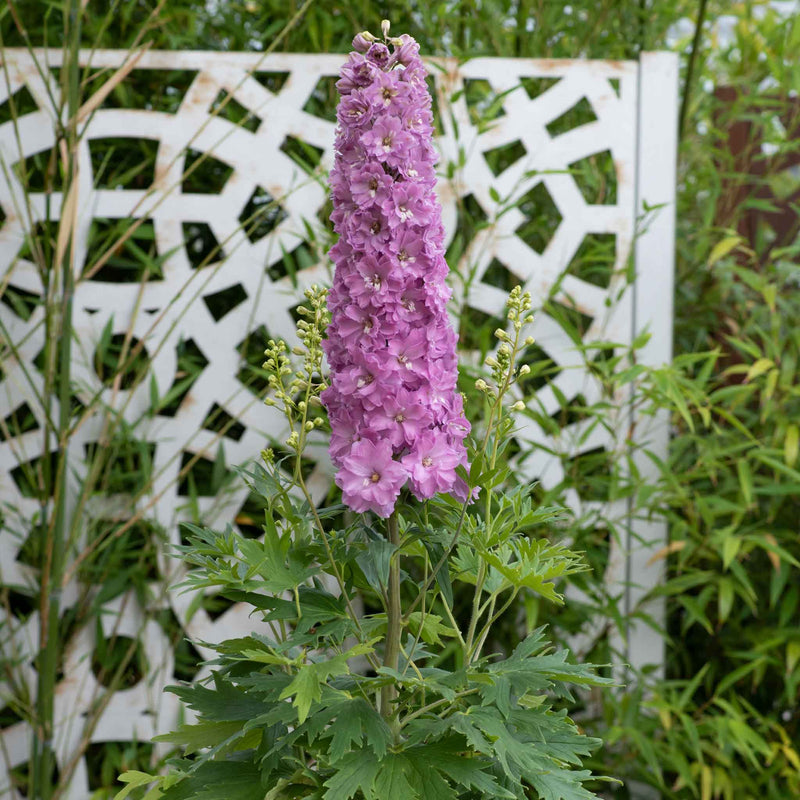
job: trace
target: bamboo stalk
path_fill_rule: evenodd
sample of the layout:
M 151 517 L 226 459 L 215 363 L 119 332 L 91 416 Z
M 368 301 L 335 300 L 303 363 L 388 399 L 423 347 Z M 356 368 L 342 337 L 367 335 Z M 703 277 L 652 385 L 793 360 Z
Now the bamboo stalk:
M 678 128 L 679 138 L 683 136 L 693 84 L 694 75 L 698 52 L 701 46 L 702 35 L 702 31 L 705 20 L 707 7 L 707 0 L 699 0 L 698 15 L 693 38 L 686 74 L 682 98 L 680 107 Z
M 54 703 L 61 648 L 59 627 L 68 517 L 67 498 L 68 448 L 70 425 L 72 316 L 74 243 L 74 219 L 70 215 L 62 221 L 62 225 L 72 225 L 73 229 L 58 237 L 64 242 L 52 266 L 55 273 L 54 282 L 61 278 L 61 295 L 49 323 L 56 336 L 57 347 L 49 362 L 54 371 L 49 377 L 57 395 L 59 405 L 58 426 L 55 431 L 58 448 L 58 457 L 53 498 L 53 517 L 48 527 L 40 597 L 41 617 L 36 699 L 37 723 L 34 727 L 29 796 L 34 800 L 51 800 L 54 796 L 53 778 L 55 765 L 54 738 Z M 70 194 L 79 180 L 76 154 L 78 140 L 76 120 L 80 97 L 80 72 L 78 58 L 80 43 L 80 0 L 69 0 L 69 13 L 65 16 L 65 42 L 68 49 L 63 80 L 70 122 L 63 132 L 62 140 L 65 166 L 65 190 Z M 45 463 L 49 465 L 48 448 L 45 453 Z

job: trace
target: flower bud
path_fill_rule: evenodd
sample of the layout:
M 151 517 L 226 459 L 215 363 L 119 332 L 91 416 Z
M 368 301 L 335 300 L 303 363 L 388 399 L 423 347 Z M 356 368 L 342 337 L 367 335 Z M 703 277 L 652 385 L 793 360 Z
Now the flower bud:
M 355 50 L 361 53 L 365 53 L 376 39 L 372 34 L 367 31 L 362 32 L 357 34 L 352 41 L 352 45 Z
M 531 372 L 531 367 L 527 364 L 523 364 L 519 369 L 517 374 L 521 377 L 527 375 Z
M 532 346 L 535 342 L 535 338 L 531 336 L 527 336 L 523 343 L 527 346 Z
M 499 328 L 495 330 L 494 335 L 497 338 L 502 341 L 507 341 L 509 337 L 507 332 L 503 329 Z
M 525 411 L 526 407 L 524 402 L 520 400 L 515 402 L 511 407 L 512 410 L 518 412 Z

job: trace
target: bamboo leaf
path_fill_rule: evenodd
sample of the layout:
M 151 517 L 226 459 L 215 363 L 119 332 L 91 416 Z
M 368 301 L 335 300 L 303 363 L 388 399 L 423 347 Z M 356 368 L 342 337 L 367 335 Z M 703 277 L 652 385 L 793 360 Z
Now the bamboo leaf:
M 787 429 L 786 435 L 784 441 L 784 459 L 787 466 L 794 467 L 797 461 L 800 450 L 800 429 L 797 424 L 790 424 Z
M 733 605 L 735 594 L 733 582 L 730 578 L 725 577 L 720 580 L 718 599 L 718 610 L 720 623 L 724 623 L 727 620 Z
M 713 247 L 709 256 L 707 264 L 710 268 L 718 261 L 730 253 L 744 241 L 739 235 L 735 235 L 724 238 Z
M 671 542 L 666 546 L 658 550 L 647 562 L 647 567 L 662 559 L 666 558 L 670 555 L 682 551 L 686 545 L 686 540 L 677 540 L 672 542 Z
M 745 378 L 745 382 L 749 382 L 771 369 L 775 366 L 773 360 L 765 357 L 759 357 L 752 365 L 749 369 Z
M 752 505 L 753 499 L 753 477 L 748 462 L 740 459 L 737 463 L 737 469 L 740 486 L 744 500 L 748 507 Z

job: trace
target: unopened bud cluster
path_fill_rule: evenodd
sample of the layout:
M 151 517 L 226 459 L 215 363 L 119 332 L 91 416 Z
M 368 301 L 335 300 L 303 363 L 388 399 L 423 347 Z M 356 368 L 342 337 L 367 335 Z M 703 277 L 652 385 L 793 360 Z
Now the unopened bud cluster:
M 267 372 L 269 393 L 264 402 L 269 406 L 281 405 L 291 426 L 299 424 L 300 432 L 293 429 L 285 443 L 288 447 L 299 452 L 302 448 L 306 434 L 325 424 L 324 418 L 318 416 L 308 420 L 308 407 L 312 404 L 320 405 L 319 394 L 327 387 L 321 376 L 323 357 L 322 344 L 330 318 L 326 305 L 327 290 L 314 285 L 305 292 L 306 304 L 297 309 L 299 319 L 296 325 L 297 334 L 301 344 L 291 349 L 291 354 L 302 359 L 301 365 L 295 366 L 290 356 L 289 348 L 283 340 L 269 339 L 262 368 Z
M 489 355 L 484 362 L 491 370 L 491 382 L 481 378 L 476 381 L 475 386 L 478 391 L 486 395 L 491 401 L 503 396 L 510 386 L 530 373 L 530 366 L 526 364 L 516 367 L 516 360 L 522 348 L 534 344 L 534 337 L 528 336 L 523 339 L 522 332 L 524 326 L 533 322 L 533 316 L 529 313 L 532 306 L 530 293 L 522 291 L 520 287 L 514 287 L 507 302 L 507 318 L 512 324 L 512 333 L 499 327 L 493 334 L 499 342 L 499 346 L 493 355 Z M 522 400 L 518 400 L 510 406 L 512 411 L 520 412 L 525 410 L 526 406 Z

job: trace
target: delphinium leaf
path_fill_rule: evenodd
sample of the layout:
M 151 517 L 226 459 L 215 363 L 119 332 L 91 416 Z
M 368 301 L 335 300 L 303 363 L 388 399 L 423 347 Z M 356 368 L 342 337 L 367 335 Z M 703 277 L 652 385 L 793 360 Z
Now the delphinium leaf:
M 420 798 L 420 794 L 418 790 L 419 782 L 416 777 L 413 765 L 404 753 L 390 753 L 380 763 L 375 776 L 373 790 L 377 798 L 405 798 L 409 800 Z M 412 782 L 418 786 L 412 786 Z
M 261 776 L 257 767 L 248 761 L 209 761 L 199 765 L 192 773 L 165 791 L 161 800 L 218 800 L 223 797 L 227 800 L 263 800 L 265 791 L 261 784 Z
M 373 792 L 372 786 L 380 764 L 373 754 L 365 750 L 351 752 L 339 762 L 336 773 L 324 783 L 327 789 L 324 795 L 324 800 L 351 800 L 360 790 L 366 800 L 379 800 Z
M 378 759 L 384 756 L 392 739 L 390 728 L 373 707 L 360 697 L 343 703 L 335 709 L 337 715 L 335 723 L 331 728 L 332 734 L 329 752 L 331 762 L 339 761 L 351 749 L 351 745 L 355 744 L 361 746 L 362 738 Z
M 293 705 L 297 708 L 299 722 L 303 723 L 307 717 L 312 703 L 321 699 L 322 686 L 330 677 L 349 674 L 348 659 L 371 653 L 373 648 L 368 644 L 362 643 L 353 647 L 346 653 L 331 657 L 323 661 L 305 664 L 301 666 L 291 683 L 284 689 L 279 698 L 281 700 L 294 696 Z
M 215 674 L 215 685 L 213 689 L 196 684 L 189 686 L 172 686 L 167 689 L 179 697 L 181 701 L 207 719 L 214 721 L 245 721 L 264 712 L 264 707 L 255 696 L 234 686 L 219 674 Z

